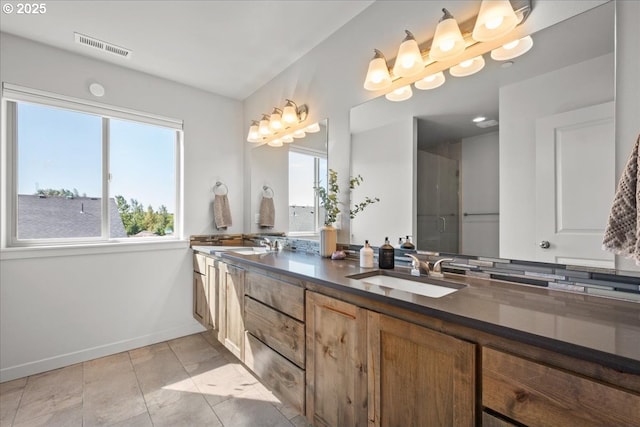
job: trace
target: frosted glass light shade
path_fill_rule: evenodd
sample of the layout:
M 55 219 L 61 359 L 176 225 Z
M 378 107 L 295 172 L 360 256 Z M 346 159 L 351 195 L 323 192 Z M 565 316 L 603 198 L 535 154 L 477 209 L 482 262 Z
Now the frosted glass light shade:
M 247 140 L 249 142 L 259 142 L 260 138 L 258 124 L 254 121 L 250 127 L 249 130 Z
M 287 124 L 293 124 L 298 123 L 299 117 L 298 119 L 297 108 L 293 102 L 287 99 L 287 103 L 284 108 L 282 114 L 282 120 Z
M 466 60 L 455 66 L 450 68 L 449 72 L 452 76 L 459 77 L 463 77 L 471 75 L 476 73 L 481 70 L 485 66 L 485 62 L 483 56 L 478 56 L 471 59 Z
M 518 19 L 513 9 L 509 0 L 483 0 L 481 4 L 480 9 L 472 34 L 472 38 L 477 41 L 482 42 L 493 40 L 505 35 L 515 28 L 518 23 Z
M 280 139 L 274 139 L 270 141 L 267 144 L 272 147 L 282 147 L 283 145 L 283 141 Z
M 293 138 L 303 138 L 307 135 L 306 134 L 304 130 L 305 129 L 301 129 L 294 131 L 293 135 Z
M 446 80 L 444 74 L 441 70 L 440 72 L 427 76 L 420 80 L 415 82 L 414 86 L 418 89 L 423 90 L 428 90 L 437 88 L 444 84 Z
M 270 134 L 269 119 L 267 115 L 264 115 L 262 119 L 260 120 L 259 125 L 259 131 L 260 135 L 266 135 Z
M 282 121 L 281 110 L 274 108 L 274 109 L 270 116 L 269 123 L 270 128 L 276 131 L 281 129 L 283 126 Z
M 406 36 L 399 48 L 393 69 L 394 76 L 399 77 L 409 77 L 418 73 L 424 69 L 424 62 L 418 45 L 412 33 L 405 29 Z
M 369 64 L 368 71 L 365 79 L 364 88 L 372 91 L 386 89 L 391 85 L 391 79 L 384 54 L 375 48 L 375 53 Z
M 503 61 L 515 58 L 522 55 L 530 50 L 533 45 L 533 41 L 530 35 L 525 37 L 506 44 L 499 48 L 495 49 L 491 51 L 491 58 L 498 61 Z
M 287 134 L 282 137 L 282 142 L 285 143 L 292 143 L 294 140 L 293 136 L 291 134 Z
M 444 15 L 438 24 L 436 28 L 429 55 L 432 60 L 436 61 L 440 61 L 453 58 L 463 52 L 465 48 L 465 43 L 457 22 L 449 12 L 443 9 Z
M 385 98 L 389 100 L 394 102 L 403 101 L 412 97 L 412 91 L 410 85 L 406 85 L 399 88 L 385 95 Z

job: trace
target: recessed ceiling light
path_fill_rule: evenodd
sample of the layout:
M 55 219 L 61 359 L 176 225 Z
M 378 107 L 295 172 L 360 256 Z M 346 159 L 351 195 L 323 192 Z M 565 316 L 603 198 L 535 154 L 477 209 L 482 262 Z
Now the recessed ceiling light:
M 97 97 L 101 97 L 105 95 L 105 91 L 104 87 L 100 84 L 94 82 L 89 85 L 89 90 L 91 94 Z
M 478 116 L 474 118 L 471 120 L 475 123 L 478 123 L 483 121 L 486 120 L 486 117 L 482 116 Z

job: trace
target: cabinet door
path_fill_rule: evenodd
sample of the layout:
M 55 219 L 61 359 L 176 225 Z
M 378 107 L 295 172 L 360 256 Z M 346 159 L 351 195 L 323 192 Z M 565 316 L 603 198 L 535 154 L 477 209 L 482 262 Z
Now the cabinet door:
M 244 285 L 244 270 L 232 265 L 220 263 L 220 272 L 223 278 L 222 284 L 225 289 L 224 332 L 224 345 L 237 357 L 243 361 L 244 325 L 243 317 Z
M 475 345 L 423 327 L 369 311 L 367 324 L 369 360 L 368 372 L 369 390 L 369 426 L 473 426 L 475 422 Z
M 207 309 L 208 327 L 214 330 L 214 333 L 220 330 L 220 287 L 219 285 L 220 281 L 218 263 L 219 262 L 212 259 L 207 260 L 206 271 L 207 271 L 206 278 L 208 283 L 207 290 Z
M 307 292 L 306 311 L 306 344 L 307 348 L 306 359 L 307 388 L 306 397 L 306 414 L 309 422 L 316 426 L 363 426 L 367 425 L 366 360 L 366 311 L 353 305 L 311 292 Z
M 204 326 L 207 327 L 207 322 L 206 293 L 207 295 L 206 286 L 206 276 L 194 271 L 193 276 L 193 317 Z

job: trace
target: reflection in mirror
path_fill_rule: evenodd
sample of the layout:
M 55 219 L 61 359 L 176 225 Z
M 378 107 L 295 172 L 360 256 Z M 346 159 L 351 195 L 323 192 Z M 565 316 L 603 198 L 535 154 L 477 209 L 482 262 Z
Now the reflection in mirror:
M 412 235 L 419 250 L 613 268 L 615 257 L 601 250 L 602 237 L 615 187 L 615 146 L 613 109 L 614 89 L 614 2 L 609 2 L 533 34 L 534 46 L 526 55 L 507 62 L 498 62 L 488 59 L 484 70 L 470 77 L 456 78 L 447 74 L 447 82 L 436 90 L 414 90 L 414 98 L 400 103 L 388 102 L 383 96 L 351 109 L 350 121 L 352 142 L 351 173 L 375 178 L 366 180 L 357 192 L 376 194 L 382 200 L 377 208 L 364 213 L 351 223 L 352 243 L 362 243 L 366 238 L 378 245 L 388 235 L 395 243 L 400 236 Z M 551 243 L 544 249 L 543 241 Z
M 314 190 L 315 186 L 327 184 L 327 120 L 319 121 L 317 131 L 307 132 L 304 138 L 295 138 L 294 142 L 285 144 L 281 147 L 273 147 L 266 145 L 257 146 L 251 150 L 251 192 L 252 232 L 285 232 L 290 235 L 308 237 L 312 238 L 317 235 L 322 216 Z M 260 224 L 263 213 L 260 209 L 264 197 L 272 197 L 274 214 L 273 226 L 264 226 Z

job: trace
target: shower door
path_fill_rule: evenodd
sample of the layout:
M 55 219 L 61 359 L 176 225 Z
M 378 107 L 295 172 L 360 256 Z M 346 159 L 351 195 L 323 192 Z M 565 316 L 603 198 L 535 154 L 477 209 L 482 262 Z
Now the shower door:
M 416 241 L 418 249 L 440 252 L 459 253 L 459 165 L 458 161 L 428 152 L 419 150 L 417 165 L 417 232 Z

